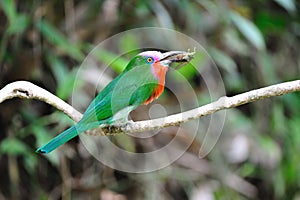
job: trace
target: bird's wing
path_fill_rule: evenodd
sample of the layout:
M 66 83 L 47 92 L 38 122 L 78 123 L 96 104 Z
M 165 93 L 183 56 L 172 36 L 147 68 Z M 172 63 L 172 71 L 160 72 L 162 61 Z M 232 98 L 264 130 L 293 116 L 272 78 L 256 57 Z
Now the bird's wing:
M 94 99 L 88 107 L 83 116 L 81 120 L 81 122 L 85 123 L 89 123 L 93 122 L 100 121 L 110 118 L 112 116 L 111 101 L 111 93 L 109 93 L 100 100 L 96 99 Z
M 151 95 L 153 91 L 157 85 L 157 80 L 153 76 L 150 70 L 149 66 L 140 66 L 132 70 L 128 71 L 124 74 L 121 74 L 104 88 L 91 103 L 85 112 L 82 121 L 89 123 L 97 121 L 105 120 L 112 117 L 115 114 L 126 107 L 131 106 L 133 110 L 139 105 L 143 104 Z

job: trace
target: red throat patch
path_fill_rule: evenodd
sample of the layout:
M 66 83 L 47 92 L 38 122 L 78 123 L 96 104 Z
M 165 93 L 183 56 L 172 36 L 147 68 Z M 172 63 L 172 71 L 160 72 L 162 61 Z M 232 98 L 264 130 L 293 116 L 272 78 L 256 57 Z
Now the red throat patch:
M 155 88 L 150 96 L 143 104 L 146 105 L 150 103 L 154 100 L 158 98 L 163 92 L 164 91 L 165 79 L 166 73 L 168 69 L 168 67 L 163 66 L 158 62 L 151 65 L 151 69 L 153 74 L 158 81 L 158 84 L 156 88 Z

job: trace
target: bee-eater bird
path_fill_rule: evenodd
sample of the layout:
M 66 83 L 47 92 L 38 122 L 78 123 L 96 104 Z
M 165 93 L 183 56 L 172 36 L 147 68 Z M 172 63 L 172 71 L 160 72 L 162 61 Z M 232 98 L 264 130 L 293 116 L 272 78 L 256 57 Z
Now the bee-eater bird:
M 163 53 L 156 51 L 145 51 L 134 57 L 128 64 L 124 71 L 120 74 L 103 89 L 91 103 L 85 111 L 81 120 L 77 123 L 54 138 L 49 142 L 35 151 L 39 153 L 49 153 L 61 145 L 65 143 L 84 131 L 97 128 L 102 125 L 107 124 L 111 124 L 121 122 L 126 122 L 130 112 L 139 106 L 148 104 L 159 97 L 163 93 L 166 73 L 171 63 L 187 63 L 193 58 L 194 52 L 193 53 L 181 51 L 171 51 Z

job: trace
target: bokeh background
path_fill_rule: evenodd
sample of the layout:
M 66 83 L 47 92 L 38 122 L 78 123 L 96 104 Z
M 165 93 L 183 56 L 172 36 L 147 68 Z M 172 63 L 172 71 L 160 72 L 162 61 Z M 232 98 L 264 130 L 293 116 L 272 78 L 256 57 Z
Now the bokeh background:
M 287 95 L 256 102 L 228 110 L 223 132 L 215 148 L 203 160 L 197 157 L 203 139 L 197 137 L 183 156 L 168 167 L 154 172 L 139 174 L 121 172 L 103 165 L 85 151 L 78 137 L 48 156 L 36 154 L 34 149 L 73 124 L 72 120 L 46 103 L 35 100 L 13 99 L 0 104 L 0 199 L 121 199 L 207 199 L 300 199 L 300 93 L 293 93 Z M 232 0 L 217 1 L 157 0 L 149 1 L 135 0 L 57 1 L 40 1 L 2 0 L 0 6 L 0 88 L 11 82 L 18 80 L 28 80 L 50 91 L 70 103 L 77 71 L 86 55 L 99 43 L 113 35 L 133 28 L 144 27 L 163 27 L 179 31 L 198 41 L 208 52 L 216 63 L 224 81 L 227 97 L 257 88 L 299 78 L 300 70 L 300 26 L 299 3 L 295 0 L 244 1 Z M 164 144 L 174 137 L 177 127 L 172 127 L 161 131 L 148 142 L 125 135 L 110 136 L 110 140 L 127 151 L 144 152 L 155 144 Z M 199 104 L 208 103 L 210 98 L 205 91 L 205 85 L 198 73 L 190 70 L 181 71 L 189 81 L 199 96 Z M 130 57 L 125 56 L 111 67 L 108 79 L 115 77 L 125 66 Z M 125 50 L 130 47 L 139 45 L 133 36 L 111 47 L 115 51 Z M 167 91 L 159 102 L 168 106 L 176 106 L 173 94 Z M 139 112 L 132 112 L 132 119 L 143 119 L 151 105 L 142 107 Z M 104 63 L 115 55 L 113 51 L 103 50 L 98 60 Z M 87 101 L 86 93 L 81 93 L 82 102 Z M 184 143 L 187 138 L 181 137 L 178 142 Z

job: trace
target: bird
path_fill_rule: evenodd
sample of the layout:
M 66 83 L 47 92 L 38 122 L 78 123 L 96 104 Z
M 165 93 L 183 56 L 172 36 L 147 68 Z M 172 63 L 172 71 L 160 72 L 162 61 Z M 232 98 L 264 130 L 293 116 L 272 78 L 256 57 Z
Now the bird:
M 47 143 L 36 150 L 37 153 L 43 153 L 48 154 L 60 146 L 83 132 L 100 127 L 102 125 L 118 123 L 123 122 L 127 122 L 129 113 L 141 105 L 146 105 L 158 98 L 162 94 L 164 90 L 166 73 L 172 63 L 187 63 L 193 58 L 194 52 L 176 51 L 168 51 L 163 53 L 160 51 L 145 51 L 138 54 L 130 60 L 123 72 L 121 73 L 106 86 L 94 99 L 86 109 L 80 121 L 55 137 Z

